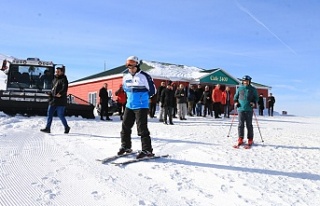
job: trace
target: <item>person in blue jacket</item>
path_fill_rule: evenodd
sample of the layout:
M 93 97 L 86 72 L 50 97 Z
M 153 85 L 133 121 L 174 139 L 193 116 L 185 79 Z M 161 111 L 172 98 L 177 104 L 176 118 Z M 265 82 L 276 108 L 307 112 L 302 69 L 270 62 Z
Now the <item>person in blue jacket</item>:
M 140 69 L 140 63 L 137 56 L 129 56 L 126 61 L 126 66 L 129 72 L 123 76 L 123 88 L 127 95 L 127 99 L 126 108 L 124 112 L 123 117 L 121 135 L 121 146 L 117 154 L 120 155 L 126 153 L 131 153 L 132 151 L 131 147 L 132 147 L 131 139 L 132 127 L 136 121 L 137 126 L 138 134 L 141 137 L 142 149 L 136 158 L 139 159 L 148 156 L 154 156 L 152 147 L 151 142 L 150 133 L 147 125 L 148 121 L 149 105 L 149 98 L 156 94 L 156 89 L 155 85 L 151 76 L 146 73 Z
M 244 124 L 246 123 L 247 132 L 248 144 L 250 147 L 253 143 L 253 139 L 254 135 L 252 122 L 253 114 L 253 109 L 255 106 L 258 100 L 258 93 L 256 89 L 251 84 L 251 77 L 247 75 L 245 75 L 242 79 L 242 85 L 238 88 L 234 97 L 235 107 L 237 108 L 238 112 L 238 146 L 242 145 L 243 144 L 244 132 Z

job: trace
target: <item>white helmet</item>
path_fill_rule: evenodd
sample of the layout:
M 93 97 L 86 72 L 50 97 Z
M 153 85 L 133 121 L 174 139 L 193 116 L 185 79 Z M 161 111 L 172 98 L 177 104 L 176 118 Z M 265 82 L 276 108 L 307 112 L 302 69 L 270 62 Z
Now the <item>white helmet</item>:
M 139 60 L 138 57 L 134 56 L 129 56 L 127 59 L 127 61 L 134 61 L 138 64 L 139 64 Z

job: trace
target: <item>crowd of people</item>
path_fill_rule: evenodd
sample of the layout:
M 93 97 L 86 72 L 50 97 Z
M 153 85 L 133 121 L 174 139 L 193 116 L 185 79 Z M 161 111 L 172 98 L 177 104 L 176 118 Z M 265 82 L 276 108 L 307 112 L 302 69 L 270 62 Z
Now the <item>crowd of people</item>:
M 178 118 L 181 120 L 186 120 L 186 116 L 200 116 L 205 117 L 208 115 L 217 119 L 222 117 L 229 118 L 231 112 L 233 108 L 233 95 L 230 91 L 230 88 L 227 86 L 223 92 L 218 83 L 213 90 L 208 85 L 204 86 L 200 84 L 196 85 L 191 85 L 187 87 L 182 84 L 177 86 L 169 80 L 166 86 L 166 82 L 161 82 L 161 84 L 158 88 L 156 96 L 157 102 L 159 106 L 159 121 L 168 124 L 167 117 L 169 118 L 169 124 L 173 125 L 172 118 Z M 150 113 L 150 117 L 154 119 L 154 112 Z M 154 102 L 151 99 L 150 102 Z

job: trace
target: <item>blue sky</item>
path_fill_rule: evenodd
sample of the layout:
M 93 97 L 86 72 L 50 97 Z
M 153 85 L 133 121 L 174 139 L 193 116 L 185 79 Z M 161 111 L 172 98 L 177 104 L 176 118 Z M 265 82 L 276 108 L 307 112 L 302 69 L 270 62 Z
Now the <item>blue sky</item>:
M 35 57 L 65 64 L 67 68 L 67 74 L 70 81 L 103 71 L 105 67 L 109 69 L 122 65 L 127 56 L 134 55 L 146 60 L 188 65 L 207 69 L 222 68 L 235 77 L 241 77 L 247 74 L 256 82 L 271 86 L 271 91 L 276 98 L 275 110 L 280 112 L 284 110 L 290 114 L 303 115 L 315 115 L 320 116 L 320 90 L 318 84 L 319 80 L 320 32 L 320 0 L 267 0 L 198 0 L 138 0 L 134 1 L 120 0 L 115 1 L 101 0 L 95 0 L 90 2 L 81 0 L 31 0 L 25 1 L 1 0 L 0 15 L 0 36 L 1 42 L 0 53 L 20 58 Z

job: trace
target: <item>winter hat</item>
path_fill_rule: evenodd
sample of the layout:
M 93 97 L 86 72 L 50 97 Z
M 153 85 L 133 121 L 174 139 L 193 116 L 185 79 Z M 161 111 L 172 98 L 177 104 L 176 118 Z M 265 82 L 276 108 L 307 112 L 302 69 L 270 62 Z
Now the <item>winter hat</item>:
M 134 62 L 138 65 L 139 64 L 139 60 L 138 57 L 134 56 L 129 56 L 126 61 L 126 65 L 128 65 L 134 63 Z
M 56 70 L 61 70 L 64 74 L 65 72 L 65 67 L 63 66 L 61 67 L 57 67 Z

